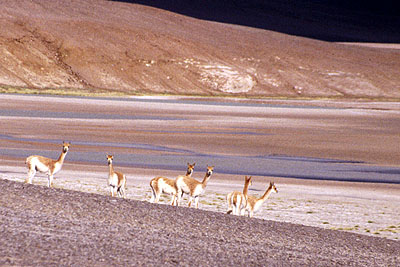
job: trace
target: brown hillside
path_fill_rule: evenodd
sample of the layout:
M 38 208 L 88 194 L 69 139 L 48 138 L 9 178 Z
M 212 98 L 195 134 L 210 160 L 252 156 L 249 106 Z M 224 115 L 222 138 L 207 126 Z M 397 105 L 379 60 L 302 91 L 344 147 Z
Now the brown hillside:
M 332 43 L 288 35 L 267 30 L 203 20 L 143 5 L 113 1 L 92 0 L 72 1 L 22 0 L 18 1 L 4 0 L 0 6 L 0 83 L 1 87 L 64 88 L 85 90 L 102 89 L 132 94 L 139 93 L 154 93 L 212 95 L 283 96 L 309 96 L 395 98 L 400 98 L 400 49 L 372 48 Z

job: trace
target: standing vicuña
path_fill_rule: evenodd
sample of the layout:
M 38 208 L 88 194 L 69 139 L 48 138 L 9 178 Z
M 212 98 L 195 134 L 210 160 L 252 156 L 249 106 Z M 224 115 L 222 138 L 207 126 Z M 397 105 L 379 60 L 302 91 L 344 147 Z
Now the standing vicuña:
M 243 193 L 241 192 L 235 191 L 228 194 L 227 193 L 226 199 L 228 207 L 227 214 L 229 214 L 233 212 L 234 215 L 242 215 L 244 214 L 244 210 L 246 206 L 247 202 L 247 195 L 249 186 L 252 184 L 251 177 L 252 179 L 251 175 L 250 177 L 245 176 L 245 185 L 244 183 Z
M 176 189 L 174 183 L 175 183 L 175 179 L 171 179 L 163 177 L 155 177 L 157 178 L 153 178 L 150 182 L 150 186 L 152 190 L 152 194 L 150 202 L 154 203 L 158 203 L 161 194 L 164 193 L 172 195 L 171 204 L 171 205 L 175 205 L 176 199 Z M 195 166 L 195 163 L 191 164 L 187 162 L 187 171 L 186 176 L 191 177 L 192 174 Z
M 28 177 L 26 181 L 27 183 L 32 184 L 32 180 L 36 173 L 36 171 L 47 173 L 48 177 L 48 187 L 52 186 L 53 177 L 57 172 L 61 170 L 65 157 L 69 149 L 69 143 L 63 142 L 63 149 L 61 154 L 57 161 L 55 160 L 38 155 L 34 155 L 30 156 L 26 159 L 26 163 L 28 168 Z
M 259 198 L 252 196 L 248 196 L 247 198 L 247 202 L 245 210 L 248 211 L 248 216 L 251 217 L 253 216 L 253 213 L 257 211 L 267 199 L 270 195 L 272 192 L 277 193 L 278 191 L 275 185 L 274 186 L 274 182 L 270 182 L 270 183 L 267 189 L 264 194 L 261 198 Z
M 182 197 L 183 193 L 185 193 L 189 195 L 189 202 L 188 206 L 191 207 L 192 199 L 193 197 L 195 200 L 195 207 L 198 208 L 198 205 L 199 197 L 204 191 L 208 181 L 210 178 L 213 172 L 214 166 L 207 166 L 207 170 L 202 182 L 200 182 L 191 177 L 187 176 L 178 176 L 175 181 L 176 195 L 177 199 L 176 204 L 178 206 Z
M 113 196 L 118 194 L 119 197 L 121 197 L 125 198 L 126 182 L 126 176 L 120 172 L 114 171 L 113 164 L 112 166 L 113 156 L 111 155 L 107 155 L 107 159 L 109 167 L 109 174 L 108 183 L 110 187 L 111 196 L 113 197 Z

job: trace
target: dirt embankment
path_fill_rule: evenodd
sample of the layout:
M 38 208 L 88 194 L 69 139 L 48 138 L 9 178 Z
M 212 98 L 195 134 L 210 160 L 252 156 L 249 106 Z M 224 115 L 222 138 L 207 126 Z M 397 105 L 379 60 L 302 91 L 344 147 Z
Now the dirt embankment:
M 277 265 L 294 266 L 306 265 L 319 266 L 339 265 L 352 266 L 395 266 L 399 264 L 400 242 L 343 232 L 270 221 L 225 215 L 225 214 L 185 208 L 179 208 L 132 200 L 125 200 L 74 191 L 53 189 L 4 180 L 0 180 L 1 193 L 0 198 L 0 265 L 83 265 L 88 266 L 133 265 L 220 265 L 273 266 Z
M 88 0 L 82 1 L 66 1 L 22 0 L 20 1 L 3 1 L 0 7 L 0 82 L 3 91 L 11 91 L 10 87 L 43 89 L 54 88 L 68 91 L 95 92 L 114 92 L 126 94 L 148 93 L 163 94 L 265 96 L 292 96 L 400 98 L 400 50 L 370 48 L 325 42 L 283 34 L 267 30 L 201 20 L 148 6 L 117 1 Z M 258 19 L 265 17 L 270 19 L 271 26 L 277 20 L 290 21 L 299 28 L 307 27 L 308 19 L 303 20 L 290 18 L 291 11 L 268 13 L 270 9 L 264 9 L 262 14 L 256 14 Z M 311 14 L 314 29 L 330 15 L 313 10 Z M 252 17 L 254 10 L 242 9 L 242 16 Z M 278 6 L 280 8 L 290 8 L 297 12 L 298 6 Z M 345 17 L 343 24 L 352 19 Z

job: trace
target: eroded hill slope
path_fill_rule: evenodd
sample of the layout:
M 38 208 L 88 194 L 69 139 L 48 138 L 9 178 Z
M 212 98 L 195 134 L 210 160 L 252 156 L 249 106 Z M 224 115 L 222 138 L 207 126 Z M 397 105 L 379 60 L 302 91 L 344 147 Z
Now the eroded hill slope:
M 6 1 L 0 5 L 0 83 L 3 87 L 56 88 L 115 91 L 131 94 L 141 93 L 207 95 L 286 96 L 306 96 L 400 98 L 400 50 L 371 48 L 339 44 L 292 36 L 262 29 L 220 23 L 193 18 L 148 6 L 114 1 L 93 0 L 75 1 L 58 0 L 54 1 L 34 0 Z

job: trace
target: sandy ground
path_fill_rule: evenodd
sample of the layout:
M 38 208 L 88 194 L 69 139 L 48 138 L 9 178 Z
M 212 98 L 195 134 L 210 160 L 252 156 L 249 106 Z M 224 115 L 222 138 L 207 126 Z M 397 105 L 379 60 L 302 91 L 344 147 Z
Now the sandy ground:
M 128 198 L 143 201 L 150 200 L 149 179 L 161 175 L 172 178 L 185 172 L 186 162 L 199 159 L 194 176 L 197 180 L 202 180 L 204 165 L 215 155 L 224 154 L 244 157 L 263 154 L 268 146 L 268 153 L 280 153 L 293 156 L 333 158 L 347 160 L 364 161 L 372 165 L 393 167 L 395 173 L 399 165 L 398 143 L 399 111 L 397 103 L 356 103 L 312 102 L 311 106 L 328 106 L 328 108 L 290 108 L 254 106 L 227 106 L 211 105 L 141 102 L 130 103 L 120 100 L 112 100 L 1 95 L 0 108 L 3 112 L 0 121 L 2 131 L 0 141 L 1 149 L 11 155 L 0 155 L 0 178 L 23 182 L 27 171 L 24 163 L 26 155 L 46 153 L 55 158 L 59 153 L 61 139 L 72 141 L 71 149 L 61 172 L 57 174 L 54 183 L 55 187 L 108 195 L 107 176 L 106 153 L 115 153 L 115 168 L 128 176 Z M 274 180 L 279 190 L 279 194 L 273 194 L 255 217 L 346 231 L 398 240 L 400 236 L 400 215 L 398 211 L 400 200 L 400 184 L 360 183 L 295 179 L 264 176 L 256 176 L 249 193 L 260 196 L 270 180 Z M 200 200 L 200 208 L 221 213 L 226 211 L 225 195 L 230 191 L 242 189 L 244 175 L 223 173 L 223 166 L 216 166 L 216 170 L 207 187 L 206 193 Z M 123 155 L 138 154 L 149 160 L 146 166 L 121 165 Z M 171 156 L 177 156 L 177 168 L 169 168 L 151 160 Z M 274 133 L 253 136 L 225 134 L 239 125 L 242 131 L 253 131 L 257 133 Z M 34 179 L 34 184 L 47 185 L 47 177 L 39 173 Z M 118 146 L 118 142 L 142 144 L 138 147 Z M 105 116 L 129 116 L 122 119 L 100 119 Z M 176 133 L 160 134 L 159 130 L 172 130 Z M 186 149 L 201 152 L 197 158 Z M 75 117 L 73 112 L 84 113 L 84 118 Z M 162 197 L 162 203 L 169 203 L 170 197 Z M 160 152 L 157 147 L 162 144 L 164 151 Z M 253 162 L 252 168 L 257 168 L 257 162 Z M 54 114 L 49 117 L 40 117 L 47 114 Z M 289 142 L 295 136 L 297 142 Z

